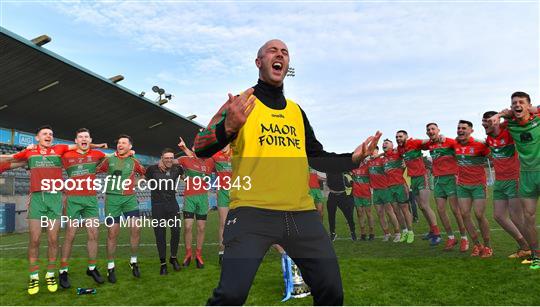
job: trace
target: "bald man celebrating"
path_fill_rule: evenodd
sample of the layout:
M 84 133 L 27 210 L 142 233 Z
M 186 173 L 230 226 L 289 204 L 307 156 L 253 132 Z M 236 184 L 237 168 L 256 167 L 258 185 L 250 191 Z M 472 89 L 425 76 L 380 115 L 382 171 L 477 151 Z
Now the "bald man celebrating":
M 268 249 L 274 244 L 281 245 L 298 266 L 306 282 L 310 286 L 315 305 L 343 305 L 343 293 L 340 272 L 335 252 L 309 194 L 309 165 L 321 172 L 341 173 L 357 168 L 359 164 L 375 147 L 380 137 L 380 133 L 365 140 L 353 153 L 339 154 L 326 152 L 317 140 L 305 114 L 298 105 L 283 95 L 283 81 L 289 68 L 289 51 L 285 43 L 279 40 L 270 40 L 259 49 L 255 63 L 259 71 L 259 82 L 236 97 L 229 94 L 229 99 L 213 118 L 207 128 L 198 133 L 195 142 L 195 150 L 198 157 L 209 157 L 230 143 L 232 151 L 232 182 L 238 182 L 237 186 L 232 185 L 230 191 L 230 208 L 225 225 L 223 243 L 225 247 L 220 282 L 207 303 L 211 305 L 241 305 L 245 302 L 257 270 Z

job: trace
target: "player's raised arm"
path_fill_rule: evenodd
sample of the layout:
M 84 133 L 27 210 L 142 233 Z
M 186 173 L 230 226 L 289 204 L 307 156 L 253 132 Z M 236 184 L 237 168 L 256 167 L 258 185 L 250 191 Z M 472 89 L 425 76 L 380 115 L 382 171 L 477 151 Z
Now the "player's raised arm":
M 194 151 L 198 157 L 210 157 L 235 139 L 237 133 L 245 123 L 249 115 L 253 109 L 256 97 L 253 95 L 254 89 L 249 88 L 241 94 L 236 96 L 230 94 L 227 101 L 214 116 L 207 127 L 197 134 L 194 145 Z
M 27 166 L 27 162 L 1 162 L 0 165 L 0 173 L 4 173 L 3 172 L 8 170 Z
M 183 151 L 186 156 L 193 157 L 195 156 L 194 152 L 189 149 L 186 145 L 182 137 L 179 137 L 180 141 L 178 145 L 179 148 Z

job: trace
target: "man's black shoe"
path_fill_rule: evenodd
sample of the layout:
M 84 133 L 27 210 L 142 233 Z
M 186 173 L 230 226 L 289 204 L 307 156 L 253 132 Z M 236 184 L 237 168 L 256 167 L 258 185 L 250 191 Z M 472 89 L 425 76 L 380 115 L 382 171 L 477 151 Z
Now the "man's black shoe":
M 167 269 L 167 265 L 165 264 L 161 264 L 160 269 L 160 275 L 167 275 L 168 273 Z
M 94 279 L 95 282 L 99 284 L 103 284 L 104 282 L 104 280 L 97 269 L 98 268 L 94 268 L 94 270 L 87 269 L 86 274 Z
M 171 257 L 169 261 L 175 271 L 180 271 L 181 269 L 181 267 L 176 257 Z
M 134 262 L 136 263 L 130 263 L 130 268 L 131 266 L 133 276 L 138 278 L 140 277 L 140 273 L 138 265 L 138 263 Z
M 116 283 L 117 279 L 116 278 L 115 272 L 115 268 L 111 268 L 113 269 L 108 269 L 107 272 L 108 281 L 111 283 Z
M 369 234 L 368 241 L 373 241 L 375 239 L 375 235 L 373 234 Z
M 65 289 L 72 287 L 69 281 L 68 273 L 69 272 L 65 271 L 59 274 L 59 282 L 61 287 Z
M 329 236 L 331 241 L 335 241 L 336 237 L 337 237 L 336 233 L 331 232 Z
M 361 241 L 366 241 L 367 239 L 366 234 L 361 234 Z
M 357 237 L 355 232 L 351 232 L 351 237 L 352 241 L 357 241 Z

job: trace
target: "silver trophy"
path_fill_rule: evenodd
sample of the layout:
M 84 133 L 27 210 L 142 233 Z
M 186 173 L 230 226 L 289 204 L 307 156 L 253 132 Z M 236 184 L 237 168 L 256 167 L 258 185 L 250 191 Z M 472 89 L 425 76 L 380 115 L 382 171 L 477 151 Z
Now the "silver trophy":
M 291 260 L 291 267 L 293 286 L 292 292 L 291 296 L 294 298 L 301 298 L 306 297 L 310 295 L 310 288 L 304 281 L 300 272 L 300 271 L 295 263 Z

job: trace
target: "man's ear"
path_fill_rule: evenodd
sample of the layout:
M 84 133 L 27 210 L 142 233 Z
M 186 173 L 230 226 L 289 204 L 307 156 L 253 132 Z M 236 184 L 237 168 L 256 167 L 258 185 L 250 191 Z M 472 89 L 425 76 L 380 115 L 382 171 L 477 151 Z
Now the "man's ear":
M 255 63 L 258 69 L 259 68 L 262 66 L 262 63 L 260 59 L 258 58 L 255 59 Z

